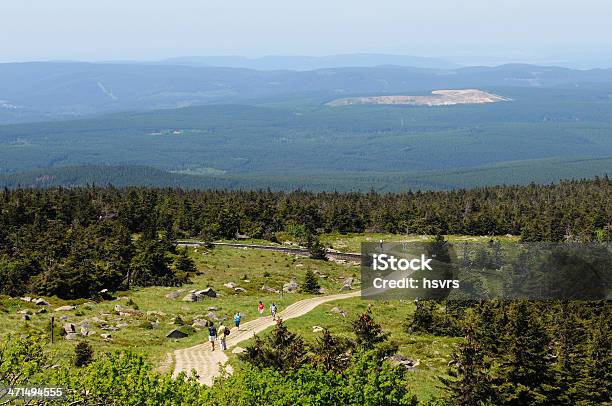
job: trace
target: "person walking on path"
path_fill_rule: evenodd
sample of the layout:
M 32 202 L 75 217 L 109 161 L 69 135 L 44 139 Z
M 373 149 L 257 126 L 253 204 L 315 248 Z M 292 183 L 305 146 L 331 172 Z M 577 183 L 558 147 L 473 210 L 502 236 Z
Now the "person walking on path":
M 262 316 L 263 318 L 264 309 L 265 311 L 265 305 L 260 301 L 258 305 L 258 310 L 261 318 Z
M 272 303 L 270 306 L 270 312 L 273 320 L 275 320 L 276 319 L 277 307 L 275 303 Z
M 212 351 L 216 350 L 215 349 L 215 342 L 217 338 L 217 330 L 214 325 L 214 322 L 210 322 L 209 327 L 208 325 L 209 335 L 209 342 L 211 342 L 212 347 Z
M 239 330 L 241 320 L 241 316 L 240 312 L 237 311 L 234 316 L 234 322 L 237 329 Z
M 226 339 L 229 334 L 229 329 L 221 322 L 220 326 L 219 324 L 218 335 L 219 337 L 221 350 L 223 351 L 227 350 Z

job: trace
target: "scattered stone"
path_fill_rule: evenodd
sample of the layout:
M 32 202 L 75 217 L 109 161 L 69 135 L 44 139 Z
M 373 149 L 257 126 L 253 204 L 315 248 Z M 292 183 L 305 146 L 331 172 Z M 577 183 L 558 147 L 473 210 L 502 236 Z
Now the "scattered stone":
M 119 329 L 129 327 L 129 324 L 124 322 L 116 324 L 116 327 Z
M 27 302 L 32 302 L 32 298 L 30 297 L 21 297 L 20 300 Z
M 207 318 L 213 320 L 218 320 L 218 319 L 217 315 L 213 312 L 209 312 L 207 315 Z
M 22 318 L 24 321 L 28 321 L 32 319 L 31 318 L 30 315 L 26 314 L 23 314 Z
M 208 325 L 208 321 L 204 319 L 197 319 L 193 321 L 192 327 L 199 329 L 203 329 L 207 327 Z
M 112 336 L 110 335 L 112 334 L 104 333 L 100 335 L 101 337 L 101 338 L 109 340 L 107 339 L 111 339 Z
M 198 297 L 205 296 L 213 298 L 217 297 L 217 295 L 215 291 L 211 288 L 210 287 L 199 291 L 194 292 L 196 293 Z
M 322 332 L 324 330 L 323 327 L 319 326 L 313 326 L 313 333 Z
M 419 360 L 415 361 L 411 359 L 399 354 L 394 355 L 387 358 L 391 364 L 396 365 L 400 365 L 404 366 L 407 370 L 411 371 L 415 371 L 416 367 L 420 364 Z
M 171 292 L 166 295 L 164 296 L 169 299 L 174 300 L 178 299 L 184 291 L 185 290 L 176 290 L 178 291 Z
M 117 312 L 120 312 L 124 310 L 124 307 L 118 304 L 114 306 L 114 310 Z
M 187 295 L 183 297 L 182 301 L 187 302 L 195 302 L 198 300 L 198 296 L 194 293 L 188 293 Z
M 335 307 L 331 309 L 330 312 L 335 314 L 339 314 L 343 317 L 347 317 L 348 315 L 348 313 L 344 310 L 338 307 Z
M 74 340 L 78 338 L 80 336 L 76 333 L 68 333 L 63 337 L 67 340 Z
M 246 350 L 245 348 L 237 346 L 232 351 L 233 354 L 240 354 L 245 352 Z
M 144 316 L 144 313 L 140 311 L 136 310 L 128 309 L 124 309 L 123 311 L 119 312 L 119 315 L 124 317 L 143 316 Z
M 263 285 L 261 289 L 262 291 L 266 291 L 272 293 L 280 293 L 280 291 L 271 287 L 264 285 Z
M 234 289 L 236 286 L 237 285 L 233 282 L 227 282 L 229 283 L 225 283 L 223 286 L 229 289 Z
M 348 291 L 352 290 L 352 287 L 350 285 L 346 285 L 346 284 L 342 286 L 340 290 L 343 291 Z
M 49 302 L 48 302 L 42 298 L 37 298 L 33 300 L 32 299 L 32 304 L 33 303 L 40 306 L 50 306 Z
M 75 310 L 76 308 L 76 306 L 72 306 L 68 305 L 66 306 L 62 306 L 55 309 L 56 312 L 67 311 Z
M 63 329 L 66 334 L 73 333 L 77 332 L 76 331 L 75 325 L 71 323 L 66 323 L 63 325 Z
M 46 308 L 42 308 L 38 310 L 37 313 L 40 314 L 48 313 L 48 310 Z
M 234 288 L 234 290 L 236 293 L 242 293 L 246 292 L 246 289 L 245 289 L 241 287 L 238 287 Z
M 209 311 L 217 311 L 218 309 L 218 308 L 214 306 L 211 306 L 206 309 Z
M 213 298 L 217 297 L 216 293 L 211 287 L 201 290 L 194 291 L 187 294 L 182 300 L 188 302 L 195 302 L 200 300 L 206 297 Z
M 18 314 L 27 315 L 28 315 L 32 314 L 30 310 L 28 309 L 25 309 L 17 311 Z
M 291 281 L 283 285 L 283 291 L 289 293 L 296 293 L 299 288 L 299 286 L 295 279 L 291 279 Z
M 94 333 L 93 331 L 86 327 L 81 326 L 80 331 L 81 335 L 85 337 L 93 335 Z
M 184 332 L 177 329 L 174 329 L 172 330 L 166 334 L 166 337 L 169 338 L 177 339 L 184 338 L 188 336 L 188 334 Z
M 64 315 L 60 317 L 60 321 L 66 321 L 68 320 L 68 316 Z
M 323 274 L 319 275 L 319 277 L 323 279 L 327 279 L 328 277 L 327 275 Z
M 324 294 L 328 292 L 327 291 L 324 287 L 320 287 L 319 292 L 320 294 Z
M 148 311 L 145 313 L 149 316 L 156 316 L 161 317 L 166 316 L 166 313 L 165 313 L 161 311 Z

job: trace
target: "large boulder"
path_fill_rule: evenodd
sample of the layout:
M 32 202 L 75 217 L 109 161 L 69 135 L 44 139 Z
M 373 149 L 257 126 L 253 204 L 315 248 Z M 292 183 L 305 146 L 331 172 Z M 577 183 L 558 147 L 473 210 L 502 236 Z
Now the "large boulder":
M 186 295 L 182 300 L 188 302 L 195 302 L 201 300 L 205 298 L 217 298 L 217 294 L 211 287 L 204 289 L 191 292 Z
M 294 293 L 298 291 L 299 287 L 298 283 L 294 280 L 296 279 L 291 279 L 291 281 L 283 285 L 283 291 L 289 293 Z
M 188 293 L 187 295 L 183 297 L 182 301 L 187 302 L 195 302 L 198 300 L 198 296 L 194 293 L 196 292 L 191 292 L 193 293 Z
M 192 326 L 193 327 L 197 329 L 204 329 L 208 327 L 208 320 L 202 319 L 197 319 L 193 321 Z
M 347 317 L 348 315 L 348 313 L 344 310 L 338 307 L 335 307 L 331 309 L 330 312 L 334 314 L 338 314 L 342 316 L 343 317 Z
M 393 365 L 400 365 L 404 367 L 408 370 L 413 372 L 420 363 L 419 359 L 415 361 L 411 359 L 399 354 L 395 354 L 395 355 L 388 357 L 387 360 Z
M 65 305 L 67 306 L 62 306 L 55 309 L 56 312 L 67 311 L 75 310 L 76 308 L 76 306 Z
M 167 338 L 177 339 L 184 338 L 188 336 L 188 334 L 184 332 L 177 329 L 174 329 L 169 332 L 166 335 Z
M 63 331 L 67 334 L 72 333 L 76 333 L 76 328 L 74 324 L 70 323 L 65 323 L 63 326 Z
M 185 290 L 178 290 L 169 293 L 165 295 L 166 298 L 171 300 L 175 300 L 179 298 L 184 291 Z
M 276 294 L 280 293 L 280 291 L 271 287 L 264 285 L 263 285 L 261 289 L 263 291 L 269 292 L 272 293 L 276 293 Z

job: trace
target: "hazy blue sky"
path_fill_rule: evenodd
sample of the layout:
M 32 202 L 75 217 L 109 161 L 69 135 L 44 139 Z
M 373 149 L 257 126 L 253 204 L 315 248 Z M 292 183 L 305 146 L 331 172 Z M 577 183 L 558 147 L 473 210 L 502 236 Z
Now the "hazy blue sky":
M 543 61 L 583 59 L 587 61 L 606 60 L 612 52 L 612 0 L 301 0 L 4 0 L 0 1 L 0 61 L 64 59 L 99 60 L 154 59 L 190 55 L 318 55 L 361 52 L 407 54 L 411 55 L 465 57 L 473 59 Z

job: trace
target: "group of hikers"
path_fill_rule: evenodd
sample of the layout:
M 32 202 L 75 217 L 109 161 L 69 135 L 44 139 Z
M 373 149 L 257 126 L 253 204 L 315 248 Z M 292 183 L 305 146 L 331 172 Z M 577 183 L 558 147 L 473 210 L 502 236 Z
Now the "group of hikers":
M 226 351 L 227 347 L 226 341 L 231 331 L 228 327 L 223 324 L 223 321 L 221 321 L 218 328 L 215 326 L 213 321 L 209 321 L 207 325 L 209 332 L 209 341 L 212 347 L 212 351 L 215 351 L 215 343 L 217 339 L 219 339 L 221 350 Z M 233 318 L 236 329 L 240 332 L 240 325 L 242 317 L 241 311 L 236 311 Z M 270 304 L 270 313 L 272 320 L 276 320 L 277 307 L 275 303 Z M 258 305 L 258 310 L 260 317 L 264 317 L 265 305 L 260 301 Z

